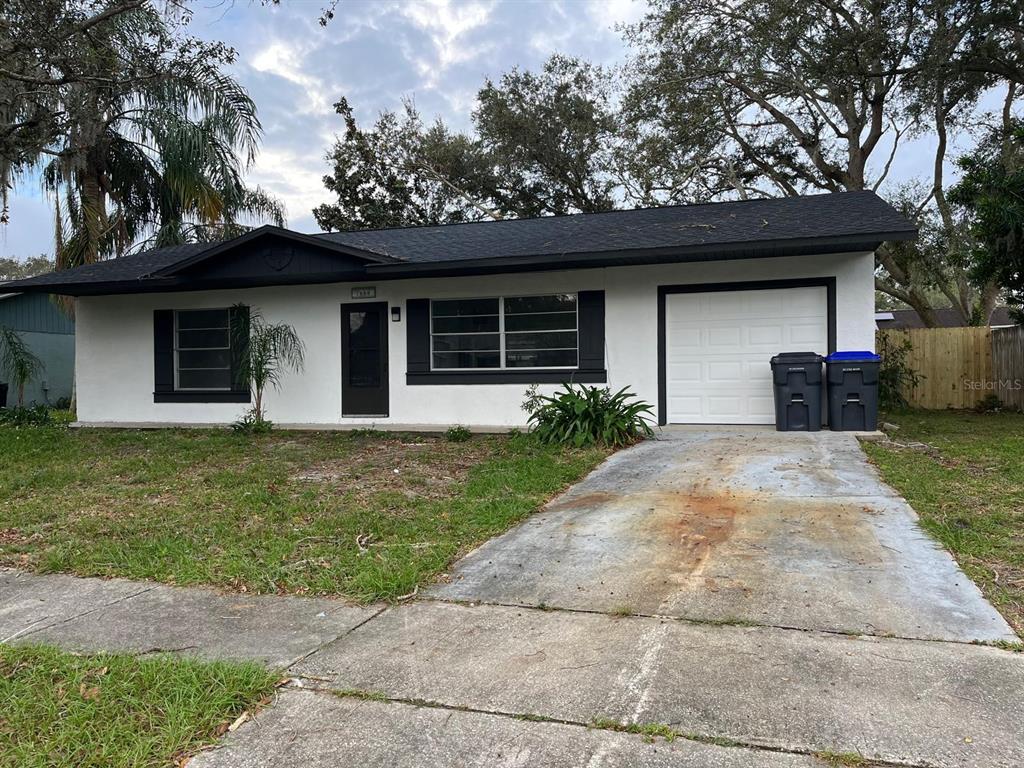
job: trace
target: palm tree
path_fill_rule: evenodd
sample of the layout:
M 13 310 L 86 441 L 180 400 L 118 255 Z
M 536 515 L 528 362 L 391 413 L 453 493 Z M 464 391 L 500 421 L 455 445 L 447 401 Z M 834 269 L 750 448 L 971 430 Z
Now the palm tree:
M 288 370 L 300 373 L 304 366 L 305 345 L 293 327 L 285 323 L 268 323 L 257 309 L 251 308 L 247 310 L 239 305 L 242 310 L 233 313 L 235 320 L 232 330 L 235 343 L 242 352 L 240 360 L 239 378 L 248 383 L 255 400 L 251 412 L 253 421 L 259 424 L 265 423 L 264 394 L 267 384 L 279 388 L 282 373 Z
M 255 105 L 243 88 L 220 69 L 235 58 L 225 46 L 176 37 L 163 15 L 148 2 L 137 9 L 113 17 L 89 31 L 94 44 L 82 45 L 81 56 L 98 75 L 72 84 L 61 92 L 61 100 L 71 118 L 58 146 L 42 149 L 35 159 L 42 172 L 42 184 L 57 203 L 55 234 L 58 270 L 120 255 L 132 247 L 169 245 L 188 241 L 224 239 L 244 229 L 241 221 L 249 217 L 284 225 L 283 205 L 261 191 L 246 188 L 241 175 L 255 157 L 262 132 Z
M 24 406 L 24 397 L 25 387 L 27 383 L 41 374 L 45 368 L 44 364 L 31 350 L 20 335 L 13 329 L 6 326 L 0 326 L 0 371 L 6 371 L 17 390 L 19 407 Z

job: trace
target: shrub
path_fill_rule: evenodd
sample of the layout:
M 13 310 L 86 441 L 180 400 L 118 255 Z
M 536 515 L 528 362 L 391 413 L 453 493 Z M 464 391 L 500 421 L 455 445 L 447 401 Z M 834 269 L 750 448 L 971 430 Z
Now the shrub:
M 883 332 L 879 337 L 879 347 L 878 352 L 881 358 L 879 373 L 879 405 L 883 412 L 906 407 L 908 403 L 903 394 L 904 390 L 911 390 L 917 386 L 923 377 L 910 367 L 907 357 L 913 346 L 909 339 L 904 337 L 900 342 L 894 342 L 889 334 Z
M 993 413 L 998 412 L 1003 409 L 1004 405 L 1000 398 L 993 393 L 987 393 L 975 406 L 975 411 L 979 413 Z
M 41 404 L 27 407 L 19 406 L 8 408 L 0 408 L 0 424 L 11 426 L 44 426 L 52 424 L 51 410 L 48 406 Z
M 256 435 L 270 433 L 273 428 L 273 423 L 265 418 L 254 408 L 247 412 L 241 419 L 232 423 L 231 427 L 236 433 Z
M 536 384 L 527 390 L 523 408 L 529 415 L 529 423 L 535 436 L 543 442 L 568 444 L 578 447 L 595 444 L 617 447 L 628 445 L 653 435 L 651 424 L 652 406 L 624 388 L 613 394 L 609 388 L 588 387 L 569 383 L 550 397 L 538 394 Z
M 447 429 L 444 435 L 447 441 L 456 443 L 468 441 L 472 435 L 471 431 L 467 427 L 460 425 L 453 425 Z

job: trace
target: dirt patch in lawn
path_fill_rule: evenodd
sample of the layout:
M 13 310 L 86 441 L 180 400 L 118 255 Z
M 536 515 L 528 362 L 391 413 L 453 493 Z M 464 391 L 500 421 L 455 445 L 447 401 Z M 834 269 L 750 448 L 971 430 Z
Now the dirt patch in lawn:
M 457 493 L 472 469 L 493 454 L 493 447 L 482 441 L 453 443 L 437 438 L 426 437 L 418 440 L 380 440 L 369 442 L 345 458 L 322 461 L 294 472 L 290 478 L 300 487 L 319 486 L 341 493 L 354 500 L 364 502 L 383 493 L 396 493 L 411 499 L 445 499 Z

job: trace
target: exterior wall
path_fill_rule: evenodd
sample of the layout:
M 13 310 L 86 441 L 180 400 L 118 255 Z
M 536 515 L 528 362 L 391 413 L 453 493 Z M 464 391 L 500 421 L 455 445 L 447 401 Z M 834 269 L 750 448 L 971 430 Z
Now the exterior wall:
M 62 398 L 70 398 L 74 376 L 75 344 L 75 323 L 45 294 L 21 294 L 0 300 L 0 324 L 16 329 L 33 353 L 43 361 L 45 369 L 41 376 L 25 384 L 24 405 L 55 403 Z M 8 392 L 6 405 L 17 405 L 17 394 L 12 383 Z M 9 377 L 0 369 L 0 382 L 9 382 Z
M 871 253 L 772 258 L 471 277 L 377 281 L 375 300 L 403 307 L 401 322 L 389 322 L 390 416 L 386 419 L 341 419 L 340 304 L 352 302 L 351 287 L 369 283 L 278 287 L 206 292 L 87 297 L 78 299 L 78 416 L 84 422 L 229 423 L 249 408 L 246 404 L 153 403 L 153 310 L 222 307 L 242 302 L 258 308 L 269 321 L 292 323 L 308 348 L 304 374 L 284 377 L 280 390 L 267 393 L 268 417 L 284 424 L 399 424 L 521 426 L 527 418 L 520 408 L 525 387 L 520 384 L 406 385 L 406 300 L 412 298 L 442 298 L 604 290 L 606 297 L 606 364 L 612 389 L 627 386 L 652 405 L 658 401 L 657 332 L 657 286 L 835 276 L 837 285 L 836 317 L 838 349 L 874 349 L 874 261 Z M 552 392 L 558 385 L 543 385 L 541 391 Z

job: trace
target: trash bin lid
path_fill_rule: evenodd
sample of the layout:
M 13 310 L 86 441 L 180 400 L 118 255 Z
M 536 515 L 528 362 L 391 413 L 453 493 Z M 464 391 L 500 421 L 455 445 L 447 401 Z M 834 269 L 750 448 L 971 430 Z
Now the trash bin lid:
M 783 352 L 771 358 L 772 364 L 786 364 L 795 365 L 813 363 L 820 364 L 825 358 L 813 352 Z
M 830 354 L 826 359 L 829 362 L 851 362 L 855 361 L 866 362 L 876 362 L 881 360 L 880 356 L 870 351 L 838 351 Z

